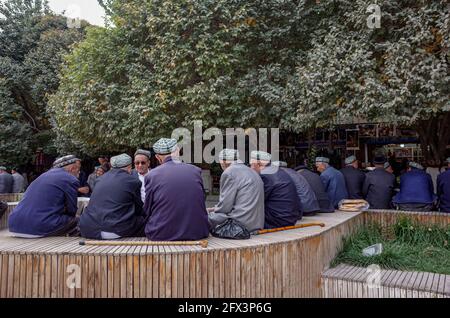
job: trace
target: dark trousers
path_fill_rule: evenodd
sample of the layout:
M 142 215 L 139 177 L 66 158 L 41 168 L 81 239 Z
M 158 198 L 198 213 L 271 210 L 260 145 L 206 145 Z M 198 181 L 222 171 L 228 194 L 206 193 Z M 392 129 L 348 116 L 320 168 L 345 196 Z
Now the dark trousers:
M 319 211 L 311 211 L 307 212 L 303 212 L 303 216 L 309 217 L 310 216 L 314 216 L 318 214 L 318 213 L 322 213 Z
M 76 237 L 80 236 L 79 223 L 79 219 L 78 217 L 74 217 L 74 218 L 61 228 L 47 235 L 49 237 L 61 236 L 70 237 Z
M 393 203 L 394 207 L 398 210 L 408 211 L 421 212 L 427 212 L 432 210 L 433 208 L 433 204 L 413 203 Z
M 124 237 L 145 237 L 145 228 L 147 219 L 143 217 L 137 217 L 137 219 L 133 228 L 124 233 L 117 233 L 119 236 Z
M 3 217 L 3 216 L 6 212 L 8 209 L 8 204 L 6 202 L 0 201 L 0 218 Z

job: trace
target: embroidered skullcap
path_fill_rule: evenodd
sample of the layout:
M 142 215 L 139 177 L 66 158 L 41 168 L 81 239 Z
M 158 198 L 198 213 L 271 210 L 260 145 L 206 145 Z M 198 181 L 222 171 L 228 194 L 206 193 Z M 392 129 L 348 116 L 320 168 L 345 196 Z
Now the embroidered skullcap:
M 239 159 L 239 151 L 234 149 L 230 149 L 224 148 L 219 154 L 219 160 L 228 161 L 234 161 Z
M 316 157 L 315 162 L 318 163 L 329 163 L 330 161 L 330 159 L 326 157 Z
M 261 151 L 252 151 L 251 154 L 251 159 L 266 161 L 271 161 L 271 154 L 267 152 Z
M 149 159 L 151 159 L 151 152 L 143 149 L 139 149 L 135 152 L 134 157 L 136 157 L 138 155 L 143 155 L 147 157 Z
M 348 165 L 349 165 L 356 161 L 358 159 L 353 155 L 348 157 L 345 160 L 345 164 Z
M 128 155 L 124 153 L 117 156 L 112 157 L 111 160 L 111 167 L 117 169 L 126 167 L 132 163 L 132 158 Z
M 271 163 L 273 164 L 272 165 L 280 167 L 287 167 L 287 165 L 288 167 L 287 162 L 283 161 L 275 161 Z
M 169 154 L 173 152 L 177 149 L 177 140 L 175 139 L 161 138 L 153 145 L 153 149 L 156 154 L 164 155 Z
M 80 159 L 73 155 L 66 155 L 55 160 L 55 161 L 53 164 L 53 168 L 60 168 L 73 164 L 78 161 L 82 161 Z
M 422 165 L 418 163 L 414 162 L 410 162 L 408 163 L 409 167 L 417 169 L 422 170 L 424 169 Z

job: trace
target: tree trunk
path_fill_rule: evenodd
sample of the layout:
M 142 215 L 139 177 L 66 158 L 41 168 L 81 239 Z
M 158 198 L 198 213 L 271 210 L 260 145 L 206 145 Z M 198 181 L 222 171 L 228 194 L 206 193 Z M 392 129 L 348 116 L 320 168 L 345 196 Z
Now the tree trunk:
M 433 160 L 436 165 L 442 165 L 445 159 L 446 148 L 450 140 L 450 112 L 445 112 L 432 117 L 426 120 L 422 120 L 417 123 L 416 128 L 419 134 L 423 158 L 428 163 Z

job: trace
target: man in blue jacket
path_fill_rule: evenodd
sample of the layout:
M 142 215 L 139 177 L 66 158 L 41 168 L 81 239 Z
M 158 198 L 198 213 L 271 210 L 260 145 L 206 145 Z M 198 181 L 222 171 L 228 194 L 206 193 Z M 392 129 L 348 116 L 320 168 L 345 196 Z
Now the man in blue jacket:
M 195 166 L 181 162 L 179 158 L 179 150 L 176 139 L 162 138 L 153 145 L 153 149 L 161 165 L 151 170 L 145 178 L 145 199 L 144 210 L 149 218 L 145 228 L 145 233 L 148 239 L 152 240 L 161 241 L 196 240 L 205 238 L 209 236 L 209 225 L 201 173 L 201 169 Z
M 439 208 L 441 212 L 445 212 L 450 213 L 450 156 L 448 159 L 447 157 L 447 162 L 448 166 L 447 171 L 440 174 L 437 179 L 437 190 L 439 198 Z
M 321 173 L 320 178 L 322 182 L 332 204 L 334 208 L 338 208 L 338 205 L 341 200 L 349 198 L 346 187 L 345 179 L 342 173 L 333 167 L 329 165 L 329 158 L 323 157 L 317 157 L 315 161 L 317 170 Z
M 264 184 L 265 204 L 264 202 L 265 212 L 265 223 L 264 228 L 268 229 L 295 225 L 300 217 L 300 210 L 299 201 L 294 183 L 289 175 L 278 167 L 271 164 L 271 155 L 263 151 L 252 151 L 250 163 L 252 169 L 259 173 Z
M 424 171 L 424 169 L 420 164 L 413 162 L 409 162 L 407 172 L 402 175 L 400 179 L 400 192 L 394 196 L 393 201 L 394 206 L 399 210 L 414 211 L 431 211 L 436 200 L 436 196 L 434 194 L 434 189 L 432 180 L 430 175 Z
M 55 161 L 52 169 L 38 177 L 36 180 L 31 183 L 17 207 L 13 211 L 9 219 L 9 230 L 13 236 L 28 238 L 35 238 L 51 236 L 79 236 L 78 223 L 78 218 L 76 218 L 77 206 L 77 191 L 80 185 L 78 180 L 81 164 L 81 160 L 72 155 L 68 155 L 60 158 Z
M 141 199 L 141 182 L 136 177 L 131 175 L 132 162 L 132 158 L 126 154 L 122 154 L 118 156 L 112 157 L 110 162 L 112 169 L 101 177 L 96 184 L 88 206 L 85 210 L 80 219 L 80 230 L 83 237 L 94 239 L 115 239 L 123 237 L 140 237 L 144 236 L 145 217 L 143 211 L 143 203 Z

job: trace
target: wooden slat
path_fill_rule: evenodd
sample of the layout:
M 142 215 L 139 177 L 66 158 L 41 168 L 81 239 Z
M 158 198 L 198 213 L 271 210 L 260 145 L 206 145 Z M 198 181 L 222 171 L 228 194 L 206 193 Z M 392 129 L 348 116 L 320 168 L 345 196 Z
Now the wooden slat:
M 160 272 L 159 253 L 159 247 L 154 245 L 153 250 L 153 254 L 152 265 L 153 269 L 152 273 L 153 277 L 153 285 L 152 283 L 153 291 L 153 297 L 155 298 L 159 298 L 160 296 L 159 289 L 160 279 L 159 270 Z

